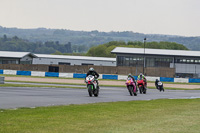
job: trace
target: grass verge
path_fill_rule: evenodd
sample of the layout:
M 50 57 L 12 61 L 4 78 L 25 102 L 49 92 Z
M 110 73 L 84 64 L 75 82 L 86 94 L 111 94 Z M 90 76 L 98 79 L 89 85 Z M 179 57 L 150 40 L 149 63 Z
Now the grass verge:
M 54 84 L 69 85 L 87 85 L 85 84 L 71 83 L 58 83 L 46 82 L 42 82 L 28 81 L 24 81 L 10 80 L 5 80 L 8 82 L 14 82 L 29 83 L 39 83 L 50 84 Z M 192 89 L 182 88 L 175 88 L 165 87 L 165 89 L 176 90 L 200 90 L 200 88 L 196 89 Z M 99 86 L 110 87 L 125 87 L 126 89 L 126 86 L 124 85 L 101 85 Z M 154 87 L 148 86 L 150 87 L 147 88 L 152 89 L 157 89 Z
M 168 87 L 164 87 L 164 89 L 173 90 L 200 90 L 200 88 L 193 89 L 181 88 L 174 88 Z M 156 89 L 156 87 L 148 87 L 148 89 Z
M 51 78 L 60 79 L 73 79 L 78 80 L 82 79 L 85 80 L 82 78 L 69 78 L 55 77 L 46 77 L 32 76 L 17 75 L 9 75 L 5 74 L 7 75 L 3 74 L 0 74 L 0 76 L 11 77 L 19 77 L 34 78 L 49 78 L 53 79 Z M 183 83 L 169 82 L 162 82 L 165 84 L 180 84 L 195 85 L 200 85 L 200 83 Z M 119 80 L 105 79 L 99 79 L 101 82 L 101 80 L 104 81 L 124 81 L 125 83 L 125 80 Z M 150 83 L 156 83 L 153 81 L 147 81 Z
M 57 83 L 47 82 L 43 82 L 29 81 L 24 81 L 10 80 L 5 80 L 8 82 L 15 82 L 28 83 L 38 83 L 51 84 L 55 84 L 68 85 L 85 85 L 86 87 L 86 84 L 72 83 Z M 101 85 L 99 86 L 112 87 L 127 87 L 124 85 Z
M 24 84 L 0 84 L 0 87 L 47 87 L 51 88 L 49 87 L 56 88 L 67 88 L 82 89 L 86 89 L 86 87 L 81 87 L 67 86 L 62 86 L 48 85 L 38 85 Z
M 49 84 L 53 84 L 66 85 L 85 85 L 87 84 L 73 83 L 63 83 L 49 82 L 43 82 L 29 81 L 25 81 L 11 80 L 6 80 L 6 82 L 15 82 L 28 83 L 38 83 Z
M 20 77 L 33 78 L 48 78 L 53 79 L 51 78 L 55 79 L 59 79 L 57 78 L 62 79 L 80 79 L 78 78 L 71 78 L 57 77 L 48 77 L 36 76 L 32 76 L 18 75 L 14 75 L 4 74 L 0 74 L 0 76 L 11 77 Z
M 59 106 L 51 107 L 40 107 L 31 109 L 29 108 L 23 108 L 15 110 L 4 110 L 0 109 L 0 132 L 13 133 L 11 132 L 20 133 L 34 132 L 41 133 L 47 133 L 64 132 L 75 133 L 79 132 L 86 133 L 90 132 L 99 133 L 105 132 L 106 133 L 114 133 L 118 132 L 127 133 L 137 132 L 144 133 L 189 133 L 187 132 L 198 133 L 200 130 L 200 114 L 199 110 L 200 106 L 200 99 L 161 99 L 163 100 L 139 101 L 121 102 L 107 103 L 103 103 L 80 105 Z

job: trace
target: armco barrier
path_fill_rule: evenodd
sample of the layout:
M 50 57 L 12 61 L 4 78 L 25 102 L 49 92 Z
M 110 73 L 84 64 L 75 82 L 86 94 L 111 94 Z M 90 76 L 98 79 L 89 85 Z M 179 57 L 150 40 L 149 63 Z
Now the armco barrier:
M 72 78 L 85 78 L 86 76 L 86 74 L 72 73 Z M 99 78 L 97 79 L 102 79 L 102 76 L 104 75 L 100 74 L 99 73 Z M 60 74 L 59 77 L 61 77 Z M 68 72 L 68 74 L 69 74 L 69 73 Z M 70 76 L 71 76 L 71 75 L 70 74 Z M 69 76 L 69 78 L 70 78 L 70 77 Z
M 82 74 L 74 73 L 73 76 L 73 78 L 85 78 L 86 76 L 86 74 Z
M 59 73 L 53 72 L 45 72 L 45 77 L 59 77 Z
M 47 72 L 30 71 L 22 71 L 10 70 L 6 70 L 0 69 L 0 74 L 4 74 L 17 75 L 36 76 L 40 76 L 45 77 L 43 76 L 50 77 L 56 77 L 73 78 L 85 78 L 86 76 L 86 74 L 72 73 L 63 73 Z M 160 77 L 152 77 L 146 76 L 148 82 L 149 81 L 155 81 L 157 79 L 164 82 L 173 82 L 190 83 L 200 83 L 200 79 L 196 79 L 180 78 L 176 78 Z M 128 76 L 129 75 L 114 75 L 100 74 L 99 79 L 107 79 L 122 80 L 126 80 Z M 134 77 L 137 81 L 137 76 L 135 76 Z
M 189 79 L 185 78 L 174 78 L 174 82 L 187 83 L 189 82 Z
M 73 78 L 73 73 L 59 73 L 59 77 L 68 78 Z
M 1 68 L 0 70 L 0 74 L 3 74 L 3 70 Z
M 13 75 L 17 75 L 17 71 L 15 70 L 4 70 L 3 72 L 4 74 Z
M 174 82 L 174 78 L 162 77 L 160 77 L 160 81 L 167 82 Z
M 127 78 L 127 76 L 123 75 L 118 75 L 118 80 L 126 80 Z
M 132 76 L 136 79 L 134 80 L 137 80 L 138 76 Z
M 43 72 L 31 71 L 31 76 L 36 76 L 45 77 L 45 72 Z
M 97 79 L 102 79 L 102 76 L 104 75 L 100 74 L 99 73 L 99 78 Z
M 156 81 L 156 79 L 160 80 L 160 77 L 152 77 L 146 76 L 147 81 Z
M 128 77 L 128 75 L 118 75 L 118 80 L 126 80 Z M 132 76 L 136 79 L 134 80 L 137 80 L 137 76 Z
M 200 83 L 200 79 L 189 79 L 189 83 Z
M 17 75 L 20 75 L 31 76 L 31 71 L 17 71 Z
M 113 79 L 118 80 L 118 75 L 102 75 L 102 79 Z

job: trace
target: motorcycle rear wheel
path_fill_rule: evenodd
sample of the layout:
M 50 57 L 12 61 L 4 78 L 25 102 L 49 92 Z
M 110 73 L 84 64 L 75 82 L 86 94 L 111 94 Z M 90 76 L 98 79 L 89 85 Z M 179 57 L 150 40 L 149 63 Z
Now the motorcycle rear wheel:
M 94 90 L 94 96 L 97 97 L 98 97 L 99 91 L 98 87 L 97 89 Z
M 146 88 L 143 88 L 143 94 L 146 94 Z

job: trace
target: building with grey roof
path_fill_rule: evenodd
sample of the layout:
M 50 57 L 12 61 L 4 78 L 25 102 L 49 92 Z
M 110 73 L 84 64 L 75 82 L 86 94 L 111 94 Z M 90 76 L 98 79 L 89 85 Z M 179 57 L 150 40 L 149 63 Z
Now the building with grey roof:
M 36 64 L 55 65 L 88 65 L 107 66 L 116 66 L 116 58 L 95 57 L 83 56 L 77 56 L 63 55 L 59 55 L 41 54 L 35 54 L 28 52 L 22 52 L 4 51 L 0 51 L 0 64 Z
M 178 50 L 168 50 L 162 49 L 134 48 L 117 47 L 111 51 L 111 53 L 116 54 L 116 64 L 117 66 L 121 66 L 148 67 L 164 67 L 175 68 L 175 73 L 177 77 L 200 77 L 200 51 L 196 51 Z
M 37 56 L 35 56 L 35 55 L 29 52 L 21 52 L 5 51 L 0 51 L 0 64 L 32 64 L 32 59 Z
M 116 66 L 116 58 L 112 58 L 98 57 L 81 56 L 77 56 L 61 55 L 56 55 L 40 54 L 35 54 L 36 58 L 33 59 L 33 64 L 47 64 L 64 65 L 89 65 L 106 66 Z

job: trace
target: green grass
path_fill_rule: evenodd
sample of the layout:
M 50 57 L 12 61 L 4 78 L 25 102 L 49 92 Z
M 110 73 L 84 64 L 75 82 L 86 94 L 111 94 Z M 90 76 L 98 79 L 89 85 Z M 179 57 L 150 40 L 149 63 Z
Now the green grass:
M 200 110 L 199 112 L 200 104 L 200 99 L 161 99 L 163 100 L 139 101 L 122 102 L 106 103 L 101 103 L 81 105 L 58 106 L 52 107 L 40 107 L 31 109 L 29 108 L 23 108 L 15 110 L 0 110 L 0 132 L 3 133 L 33 133 L 31 132 L 38 133 L 79 133 L 79 132 L 86 133 L 90 132 L 93 133 L 139 133 L 199 133 L 200 129 Z
M 73 79 L 78 80 L 82 79 L 85 80 L 82 78 L 69 78 L 55 77 L 45 77 L 35 76 L 31 76 L 17 75 L 12 75 L 0 74 L 0 76 L 11 77 L 20 77 L 35 78 L 49 78 L 53 79 L 51 78 L 60 79 Z M 180 84 L 195 85 L 200 85 L 200 83 L 182 83 L 168 82 L 162 82 L 165 84 Z M 101 82 L 101 80 L 104 81 L 124 81 L 125 83 L 125 80 L 116 80 L 112 79 L 114 80 L 110 79 L 99 79 Z M 153 81 L 147 81 L 150 83 L 156 83 Z
M 164 87 L 164 89 L 173 90 L 200 90 L 200 88 L 193 89 L 183 88 L 174 88 L 168 87 Z M 148 89 L 156 89 L 156 87 L 153 87 L 149 86 Z
M 51 84 L 55 84 L 68 85 L 86 85 L 86 84 L 72 83 L 61 83 L 47 82 L 43 82 L 29 81 L 24 81 L 10 80 L 5 80 L 8 82 L 15 82 L 28 83 L 38 83 Z M 125 87 L 125 85 L 101 85 L 100 83 L 100 86 L 111 87 Z
M 48 85 L 38 85 L 24 84 L 0 84 L 0 87 L 46 87 L 59 88 L 68 88 L 81 89 L 86 89 L 86 87 L 81 87 L 67 86 L 62 86 Z
M 179 84 L 192 85 L 200 85 L 200 83 L 186 83 L 174 82 L 162 82 L 165 84 Z M 152 83 L 156 83 L 153 81 L 148 81 L 148 82 Z
M 6 82 L 15 82 L 28 83 L 40 83 L 49 84 L 53 84 L 66 85 L 85 85 L 87 84 L 75 83 L 63 83 L 49 82 L 44 82 L 30 81 L 25 81 L 11 80 L 6 80 Z
M 10 80 L 5 80 L 8 82 L 14 82 L 29 83 L 40 83 L 49 84 L 53 84 L 68 85 L 87 85 L 85 84 L 71 83 L 57 83 L 47 82 L 43 82 L 29 81 L 24 81 Z M 177 88 L 165 87 L 165 89 L 176 90 L 200 90 L 200 88 L 194 89 L 181 88 Z M 127 87 L 124 85 L 101 85 L 99 86 L 110 87 Z M 147 88 L 152 89 L 156 89 L 156 87 L 152 87 L 150 86 Z M 8 84 L 7 88 L 9 86 Z M 63 87 L 66 88 L 68 87 Z

